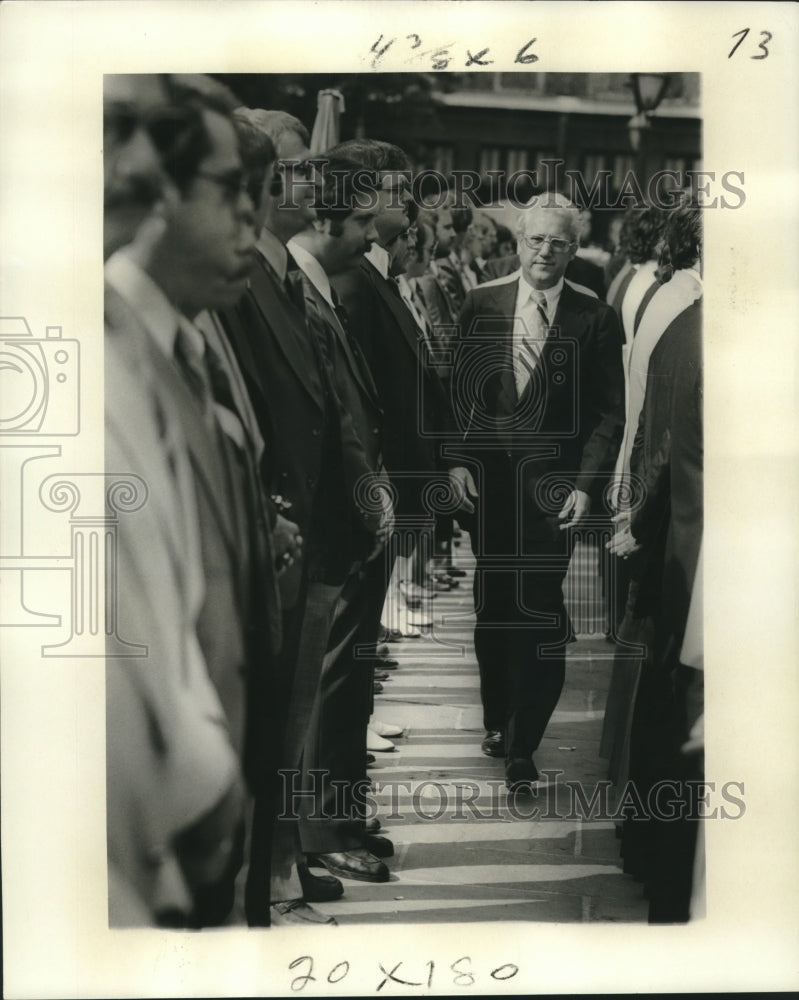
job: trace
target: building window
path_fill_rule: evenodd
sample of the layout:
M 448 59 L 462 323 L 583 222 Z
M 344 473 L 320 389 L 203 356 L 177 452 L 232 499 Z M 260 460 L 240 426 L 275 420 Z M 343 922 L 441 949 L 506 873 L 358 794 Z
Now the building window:
M 635 168 L 635 158 L 630 155 L 618 155 L 613 158 L 612 173 L 613 171 L 612 184 L 615 189 L 620 189 L 625 179 Z
M 451 175 L 454 164 L 454 150 L 452 146 L 440 144 L 432 147 L 431 156 L 433 169 L 440 174 L 447 177 Z
M 518 171 L 526 170 L 528 166 L 528 151 L 525 149 L 517 149 L 511 148 L 507 150 L 507 157 L 506 172 L 510 175 Z
M 502 169 L 501 163 L 502 159 L 502 150 L 498 147 L 483 147 L 480 152 L 479 171 L 483 176 L 490 171 L 497 171 Z

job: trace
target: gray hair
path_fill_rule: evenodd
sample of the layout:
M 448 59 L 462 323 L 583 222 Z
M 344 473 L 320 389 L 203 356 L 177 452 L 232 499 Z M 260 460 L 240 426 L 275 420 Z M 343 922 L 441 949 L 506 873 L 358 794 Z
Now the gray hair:
M 241 120 L 258 129 L 270 139 L 276 151 L 279 147 L 280 138 L 287 132 L 292 132 L 298 135 L 306 146 L 309 142 L 309 134 L 307 128 L 300 120 L 284 111 L 276 110 L 253 109 L 239 106 L 236 110 L 236 116 Z
M 546 193 L 532 197 L 519 212 L 516 220 L 515 231 L 517 237 L 525 233 L 525 223 L 529 214 L 536 210 L 544 210 L 556 213 L 567 221 L 571 238 L 575 243 L 579 243 L 579 209 L 571 200 L 556 192 L 546 192 Z

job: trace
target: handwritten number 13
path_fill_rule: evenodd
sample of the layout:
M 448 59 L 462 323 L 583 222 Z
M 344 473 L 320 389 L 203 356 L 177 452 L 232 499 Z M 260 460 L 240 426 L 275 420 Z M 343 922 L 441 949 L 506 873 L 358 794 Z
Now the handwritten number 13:
M 772 38 L 772 34 L 767 31 L 760 31 L 761 36 L 765 36 L 763 40 L 758 45 L 763 54 L 750 56 L 751 59 L 760 60 L 767 58 L 769 52 L 767 48 L 767 44 Z M 732 37 L 736 37 L 741 36 L 738 41 L 730 52 L 728 58 L 732 57 L 749 33 L 750 29 L 746 28 L 732 35 Z

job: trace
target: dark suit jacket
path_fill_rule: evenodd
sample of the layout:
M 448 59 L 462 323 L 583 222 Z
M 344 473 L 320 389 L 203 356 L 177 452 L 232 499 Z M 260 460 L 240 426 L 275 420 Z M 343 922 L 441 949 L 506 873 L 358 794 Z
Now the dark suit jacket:
M 624 396 L 620 330 L 614 312 L 603 303 L 564 284 L 554 321 L 533 375 L 519 401 L 513 373 L 513 315 L 519 280 L 479 287 L 469 292 L 460 317 L 462 348 L 458 350 L 453 380 L 453 397 L 457 405 L 456 419 L 464 435 L 463 451 L 484 467 L 487 489 L 507 494 L 509 515 L 517 511 L 516 476 L 520 474 L 522 531 L 525 537 L 546 537 L 566 495 L 553 491 L 556 482 L 585 492 L 597 500 L 604 478 L 613 466 L 620 442 L 624 416 Z
M 346 317 L 342 320 L 305 274 L 301 272 L 300 282 L 309 323 L 325 346 L 324 353 L 329 375 L 341 407 L 341 419 L 349 434 L 355 437 L 361 444 L 365 465 L 360 474 L 365 477 L 356 504 L 363 512 L 353 525 L 353 556 L 360 559 L 369 554 L 374 544 L 373 534 L 379 524 L 379 512 L 367 485 L 375 479 L 370 473 L 380 474 L 382 467 L 382 435 L 383 411 L 375 384 L 360 347 L 349 332 L 349 323 Z
M 313 579 L 335 582 L 345 579 L 352 562 L 352 553 L 339 527 L 354 514 L 355 483 L 370 469 L 361 443 L 353 431 L 351 421 L 342 417 L 342 409 L 328 378 L 318 348 L 300 305 L 291 299 L 270 266 L 259 256 L 250 278 L 250 288 L 236 306 L 219 314 L 245 376 L 254 410 L 266 445 L 268 490 L 293 504 L 286 515 L 299 525 L 305 542 L 303 560 Z M 299 561 L 280 578 L 284 608 L 296 605 L 303 566 Z
M 333 279 L 333 284 L 347 310 L 351 332 L 362 350 L 374 380 L 384 412 L 384 463 L 397 491 L 397 514 L 418 515 L 425 512 L 421 497 L 425 477 L 437 469 L 437 446 L 436 435 L 447 422 L 448 403 L 440 382 L 431 364 L 420 330 L 393 282 L 384 279 L 369 261 L 362 259 L 357 268 Z
M 591 262 L 579 257 L 574 257 L 568 264 L 565 274 L 567 279 L 591 289 L 600 299 L 604 300 L 606 291 L 603 273 L 601 268 Z M 512 254 L 502 258 L 495 258 L 487 262 L 483 272 L 482 281 L 486 282 L 510 274 L 519 269 L 520 261 L 518 254 Z
M 679 653 L 686 622 L 703 529 L 703 458 L 701 328 L 702 307 L 700 298 L 674 319 L 662 336 L 651 356 L 647 376 L 647 390 L 631 459 L 631 471 L 643 479 L 645 487 L 644 502 L 634 514 L 631 526 L 634 536 L 648 550 L 656 538 L 666 533 L 657 607 L 662 639 Z

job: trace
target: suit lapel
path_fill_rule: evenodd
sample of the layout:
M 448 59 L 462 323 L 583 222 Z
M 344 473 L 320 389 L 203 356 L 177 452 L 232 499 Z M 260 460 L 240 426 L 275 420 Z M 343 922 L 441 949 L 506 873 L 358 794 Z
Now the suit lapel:
M 389 286 L 390 279 L 385 279 L 369 261 L 364 260 L 361 265 L 369 275 L 384 303 L 392 315 L 413 354 L 418 358 L 420 347 L 421 332 L 407 307 L 402 300 L 398 288 L 396 294 Z
M 277 277 L 261 258 L 253 269 L 250 280 L 252 294 L 264 322 L 273 333 L 279 347 L 298 380 L 320 409 L 324 409 L 324 393 L 315 357 L 311 351 L 304 349 L 300 337 L 304 337 L 307 345 L 308 336 L 305 318 L 289 300 Z
M 228 545 L 235 545 L 235 530 L 229 516 L 229 502 L 225 485 L 227 472 L 215 447 L 204 422 L 203 414 L 172 360 L 166 357 L 154 343 L 134 312 L 112 289 L 106 286 L 106 312 L 110 325 L 119 322 L 125 326 L 136 325 L 121 336 L 137 337 L 137 349 L 141 350 L 145 370 L 153 373 L 156 382 L 155 391 L 164 394 L 175 406 L 186 441 L 198 487 L 206 493 L 223 537 Z
M 513 345 L 513 319 L 519 280 L 491 287 L 491 310 L 500 321 L 499 325 L 494 327 L 496 335 L 500 341 L 503 355 L 500 361 L 499 383 L 500 387 L 497 399 L 497 411 L 499 416 L 509 416 L 515 411 L 519 403 L 514 370 Z
M 379 397 L 371 373 L 366 366 L 365 361 L 359 362 L 353 352 L 348 335 L 335 312 L 321 294 L 313 287 L 312 292 L 325 320 L 332 328 L 346 360 L 351 373 L 363 393 L 372 403 L 376 407 L 380 409 Z
M 165 362 L 163 358 L 155 359 L 156 376 L 164 391 L 168 392 L 180 412 L 182 425 L 196 477 L 198 488 L 204 491 L 226 544 L 236 550 L 235 528 L 231 520 L 226 485 L 228 471 L 205 424 L 201 410 L 177 369 L 170 361 Z

